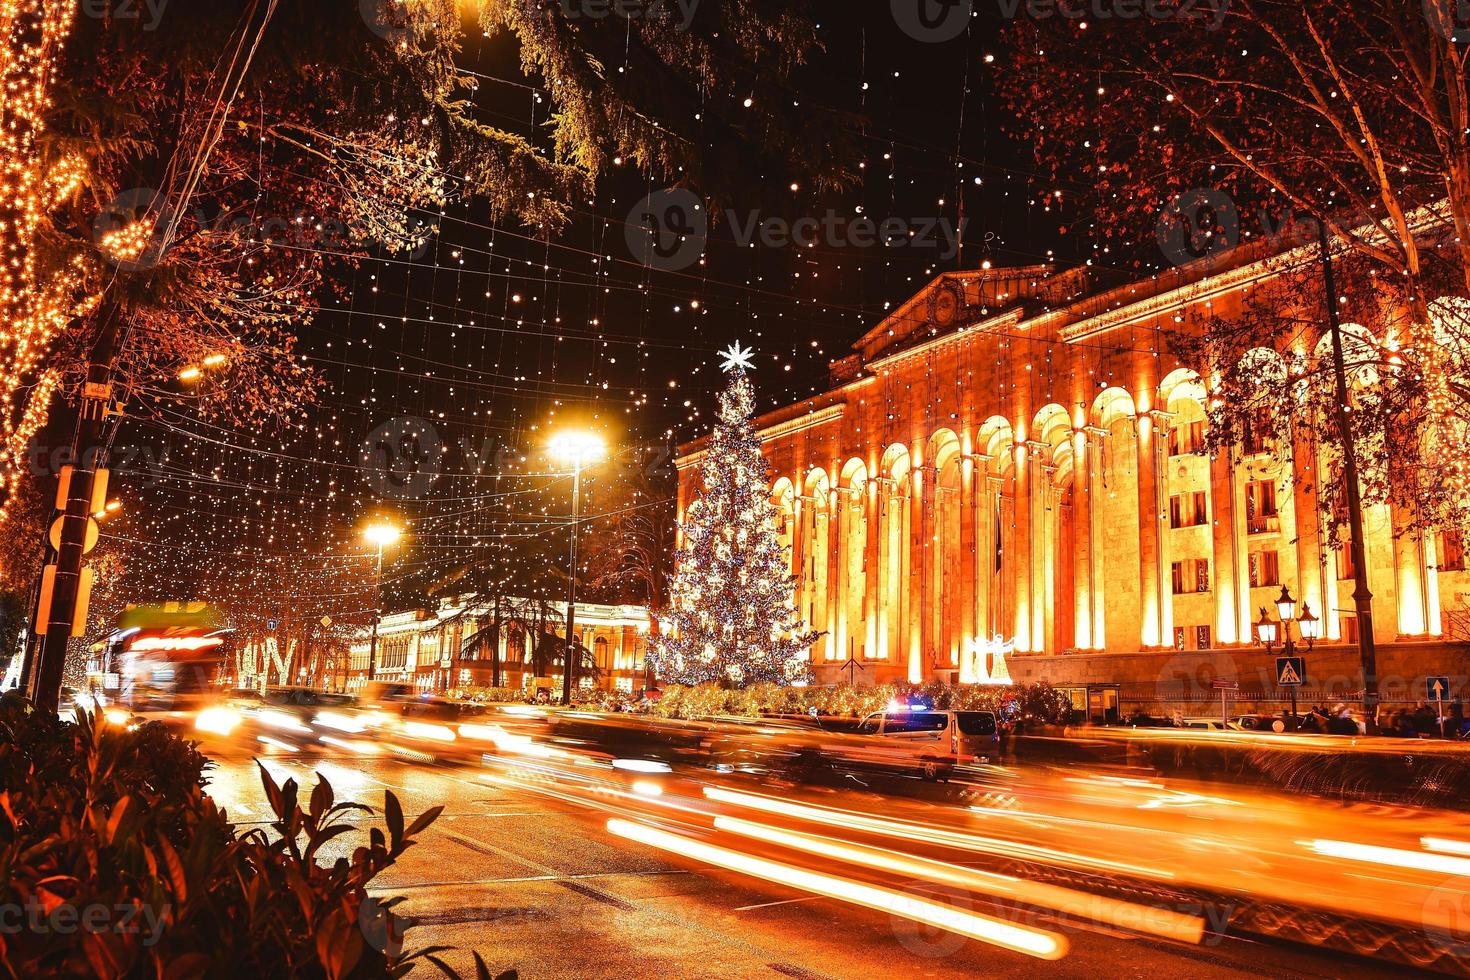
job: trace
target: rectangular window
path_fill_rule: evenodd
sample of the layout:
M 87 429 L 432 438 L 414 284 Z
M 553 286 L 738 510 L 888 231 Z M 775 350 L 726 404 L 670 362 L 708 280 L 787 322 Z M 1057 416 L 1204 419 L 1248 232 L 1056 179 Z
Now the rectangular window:
M 1195 626 L 1196 644 L 1197 649 L 1204 650 L 1211 649 L 1211 628 L 1207 625 Z
M 1170 431 L 1170 453 L 1175 456 L 1190 454 L 1200 451 L 1204 445 L 1204 420 L 1199 420 L 1175 424 Z
M 1185 650 L 1186 627 L 1180 626 L 1174 627 L 1174 647 L 1178 650 Z
M 1246 509 L 1248 533 L 1263 533 L 1279 531 L 1279 526 L 1275 482 L 1271 480 L 1250 481 L 1247 486 Z
M 1338 574 L 1339 580 L 1347 580 L 1356 578 L 1356 568 L 1353 560 L 1348 531 L 1344 529 L 1341 533 L 1339 541 L 1335 549 L 1337 560 Z
M 1179 595 L 1208 592 L 1210 588 L 1209 581 L 1209 568 L 1208 559 L 1184 559 L 1172 563 L 1172 594 Z
M 1257 407 L 1245 426 L 1244 437 L 1244 450 L 1246 454 L 1261 454 L 1269 451 L 1270 447 L 1271 420 L 1269 408 Z
M 1440 571 L 1464 571 L 1466 567 L 1462 534 L 1458 531 L 1446 531 L 1439 534 L 1437 544 L 1437 566 Z
M 1249 580 L 1251 588 L 1279 585 L 1278 554 L 1275 550 L 1250 552 L 1249 561 Z
M 1207 519 L 1206 495 L 1204 491 L 1191 491 L 1170 496 L 1170 516 L 1172 528 L 1183 528 L 1203 525 Z

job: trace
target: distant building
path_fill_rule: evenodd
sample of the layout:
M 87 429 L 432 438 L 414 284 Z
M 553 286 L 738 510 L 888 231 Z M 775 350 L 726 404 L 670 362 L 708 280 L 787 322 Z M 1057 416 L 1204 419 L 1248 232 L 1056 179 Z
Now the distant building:
M 531 686 L 537 676 L 532 660 L 537 621 L 534 616 L 506 617 L 499 634 L 499 651 L 493 657 L 488 646 L 491 613 L 481 606 L 469 606 L 461 602 L 447 602 L 434 611 L 419 609 L 385 614 L 380 625 L 374 680 L 407 683 L 424 693 L 453 694 L 494 686 L 524 689 Z M 578 674 L 580 686 L 632 693 L 646 689 L 645 666 L 649 617 L 644 606 L 578 603 L 576 611 L 576 640 L 593 655 L 598 670 L 592 675 Z M 345 678 L 325 674 L 316 680 L 320 687 L 358 691 L 368 682 L 370 634 L 366 629 L 352 639 Z M 549 616 L 544 633 L 561 637 L 565 604 L 545 603 Z M 560 669 L 543 675 L 559 693 L 562 682 Z M 486 642 L 465 652 L 466 641 L 481 630 Z M 529 600 L 505 600 L 526 611 L 537 605 Z

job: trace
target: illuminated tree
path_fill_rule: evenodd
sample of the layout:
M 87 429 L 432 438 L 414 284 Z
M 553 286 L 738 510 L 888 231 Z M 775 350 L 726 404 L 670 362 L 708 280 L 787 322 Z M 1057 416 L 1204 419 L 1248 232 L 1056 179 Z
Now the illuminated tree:
M 852 179 L 837 159 L 849 145 L 836 116 L 797 110 L 784 86 L 817 45 L 815 24 L 783 0 L 738 0 L 697 6 L 691 16 L 583 17 L 561 6 L 476 0 L 216 2 L 154 18 L 73 17 L 74 4 L 16 0 L 0 16 L 0 172 L 0 248 L 7 280 L 0 287 L 8 333 L 0 336 L 0 516 L 20 474 L 24 442 L 44 424 L 55 396 L 79 391 L 89 359 L 105 358 L 131 413 L 170 428 L 197 413 L 237 421 L 294 421 L 319 384 L 295 350 L 296 337 L 318 310 L 340 298 L 338 273 L 376 252 L 412 259 L 429 245 L 445 208 L 457 202 L 484 201 L 493 219 L 512 218 L 540 235 L 558 229 L 616 160 L 661 178 L 728 190 L 760 173 L 768 187 L 799 180 L 822 189 Z M 505 115 L 461 60 L 505 36 L 517 46 L 540 113 L 532 140 L 488 122 Z
M 713 682 L 741 688 L 761 681 L 788 684 L 809 681 L 808 650 L 820 634 L 806 629 L 794 612 L 794 578 L 790 575 L 788 550 L 780 542 L 775 508 L 769 497 L 769 470 L 752 423 L 754 392 L 745 370 L 749 362 L 737 346 L 726 361 L 731 383 L 720 395 L 717 419 L 701 467 L 703 493 L 690 506 L 682 526 L 683 547 L 677 552 L 668 608 L 658 615 L 659 634 L 651 638 L 649 662 L 658 678 L 681 685 Z

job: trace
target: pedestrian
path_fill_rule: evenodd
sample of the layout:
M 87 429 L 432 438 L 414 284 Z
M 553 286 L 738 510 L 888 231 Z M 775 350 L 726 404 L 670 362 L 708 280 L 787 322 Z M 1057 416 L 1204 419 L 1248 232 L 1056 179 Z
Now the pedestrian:
M 1419 737 L 1436 737 L 1440 729 L 1438 717 L 1436 711 L 1426 703 L 1421 702 L 1414 713 L 1412 719 L 1413 727 Z
M 1442 727 L 1442 736 L 1449 739 L 1459 738 L 1466 725 L 1466 720 L 1462 703 L 1457 701 L 1452 704 Z

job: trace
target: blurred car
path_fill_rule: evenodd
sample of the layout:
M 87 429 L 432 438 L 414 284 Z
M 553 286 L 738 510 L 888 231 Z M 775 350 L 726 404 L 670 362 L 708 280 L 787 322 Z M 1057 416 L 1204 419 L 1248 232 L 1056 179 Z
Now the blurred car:
M 1226 722 L 1223 718 L 1201 717 L 1183 718 L 1180 727 L 1187 729 L 1202 731 L 1238 731 L 1245 730 L 1242 725 L 1237 722 Z
M 916 763 L 922 777 L 929 781 L 949 778 L 956 766 L 977 760 L 986 760 L 996 757 L 999 749 L 998 725 L 994 713 L 986 711 L 889 710 L 869 715 L 858 725 L 857 734 L 877 738 L 882 744 L 861 753 L 864 758 L 885 765 L 897 761 Z

